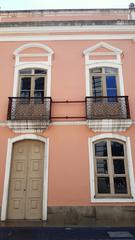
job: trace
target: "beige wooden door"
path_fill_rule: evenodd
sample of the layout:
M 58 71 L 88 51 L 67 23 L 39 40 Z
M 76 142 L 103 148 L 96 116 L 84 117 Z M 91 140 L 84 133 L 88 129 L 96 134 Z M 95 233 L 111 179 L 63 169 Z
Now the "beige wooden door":
M 44 143 L 39 141 L 29 140 L 24 140 L 18 142 L 14 144 L 13 148 L 12 159 L 10 179 L 9 190 L 8 204 L 7 213 L 7 219 L 42 219 L 42 201 L 43 195 L 42 197 L 43 189 L 43 169 L 44 147 Z

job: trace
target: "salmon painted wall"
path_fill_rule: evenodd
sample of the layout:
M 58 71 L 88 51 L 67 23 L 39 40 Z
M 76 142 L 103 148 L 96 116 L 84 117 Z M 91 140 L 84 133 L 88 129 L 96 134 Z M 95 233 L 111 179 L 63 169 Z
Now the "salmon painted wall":
M 88 137 L 92 137 L 97 134 L 93 132 L 86 126 L 51 126 L 42 134 L 38 134 L 45 137 L 49 137 L 49 171 L 48 194 L 48 205 L 51 206 L 80 205 L 96 205 L 90 202 L 90 188 L 89 181 L 90 177 L 89 168 L 88 143 Z M 1 148 L 0 161 L 0 206 L 2 200 L 3 186 L 5 170 L 6 159 L 7 145 L 8 138 L 14 137 L 18 135 L 14 133 L 7 128 L 1 128 L 0 131 L 0 150 Z M 135 139 L 135 126 L 133 126 L 126 132 L 117 133 L 126 136 L 130 136 L 131 142 L 132 157 L 133 161 L 134 171 L 135 173 L 135 153 L 134 149 Z M 135 203 L 125 203 L 125 205 L 134 205 Z M 113 203 L 113 205 L 117 205 L 120 203 Z M 107 205 L 107 203 L 104 204 Z
M 85 60 L 83 54 L 83 50 L 100 42 L 101 41 L 53 41 L 49 42 L 46 41 L 42 42 L 54 50 L 54 55 L 52 61 L 52 69 L 51 92 L 51 96 L 53 100 L 84 100 L 86 93 L 85 68 Z M 15 59 L 12 53 L 19 47 L 27 42 L 8 42 L 6 43 L 0 42 L 0 50 L 1 54 L 0 61 L 0 95 L 1 99 L 0 104 L 0 120 L 6 120 L 7 115 L 8 97 L 11 97 L 13 93 L 14 69 L 15 63 Z M 135 55 L 131 53 L 133 53 L 135 49 L 135 43 L 130 40 L 118 41 L 115 40 L 111 41 L 105 41 L 105 42 L 111 44 L 111 45 L 120 49 L 123 51 L 122 58 L 122 68 L 123 72 L 124 82 L 125 95 L 129 96 L 129 102 L 131 114 L 132 119 L 135 119 L 135 110 L 134 105 L 135 99 L 134 88 L 132 87 L 134 83 L 134 78 L 132 73 L 134 70 Z M 82 105 L 78 105 L 76 109 L 84 114 L 84 109 Z M 65 112 L 68 111 L 68 107 L 65 106 Z M 60 113 L 60 109 L 57 109 L 58 113 Z M 75 111 L 73 105 L 73 109 L 71 112 Z M 63 111 L 62 107 L 60 106 L 61 111 Z M 56 108 L 59 108 L 58 104 Z
M 48 206 L 83 205 L 96 205 L 90 201 L 90 186 L 89 182 L 90 176 L 89 169 L 88 138 L 98 134 L 90 130 L 86 125 L 59 126 L 50 125 L 43 133 L 39 133 L 39 135 L 49 138 L 49 165 Z M 100 42 L 100 38 L 99 40 L 63 41 L 35 41 L 39 43 L 45 44 L 51 48 L 54 52 L 52 59 L 51 98 L 56 101 L 59 100 L 84 100 L 86 95 L 85 64 L 85 59 L 83 54 L 83 50 Z M 13 92 L 15 59 L 13 52 L 19 47 L 29 42 L 21 41 L 16 42 L 0 42 L 0 122 L 6 122 L 7 118 L 8 96 L 13 97 Z M 129 102 L 132 120 L 135 120 L 135 107 L 134 109 L 135 95 L 133 86 L 134 84 L 134 70 L 135 56 L 133 53 L 135 50 L 135 43 L 130 40 L 103 40 L 113 46 L 122 50 L 122 66 L 124 82 L 125 95 L 129 96 Z M 101 19 L 100 12 L 96 15 L 91 13 L 84 16 L 83 14 L 78 15 L 74 14 L 60 15 L 57 14 L 57 17 L 53 15 L 40 16 L 18 15 L 12 17 L 1 15 L 1 21 L 25 21 L 29 20 L 34 21 L 47 20 L 82 20 L 92 20 Z M 1 206 L 3 190 L 8 139 L 20 135 L 10 130 L 8 127 L 2 126 L 4 127 L 0 127 L 0 206 Z M 63 106 L 59 105 L 53 106 L 53 114 L 62 115 L 69 115 L 76 114 L 85 115 L 85 103 L 70 106 L 67 104 Z M 135 125 L 132 125 L 127 131 L 118 133 L 124 136 L 129 136 L 131 140 L 131 145 L 134 173 L 135 171 L 135 153 L 134 149 L 135 139 Z M 127 13 L 111 14 L 107 13 L 102 16 L 102 20 L 107 19 L 127 19 L 128 17 Z M 32 47 L 29 52 L 34 53 L 36 50 Z M 125 203 L 125 205 L 135 205 L 135 203 Z M 62 33 L 63 34 L 76 34 L 75 32 L 73 33 Z M 58 32 L 55 34 L 59 35 L 62 34 Z M 86 33 L 76 33 L 81 35 Z M 41 48 L 38 52 L 42 53 Z M 100 32 L 96 32 L 96 34 L 101 34 Z M 115 32 L 111 32 L 111 34 L 116 34 Z M 118 205 L 123 203 L 114 203 Z M 106 34 L 106 32 L 102 32 L 102 34 Z M 30 58 L 31 61 L 35 59 Z

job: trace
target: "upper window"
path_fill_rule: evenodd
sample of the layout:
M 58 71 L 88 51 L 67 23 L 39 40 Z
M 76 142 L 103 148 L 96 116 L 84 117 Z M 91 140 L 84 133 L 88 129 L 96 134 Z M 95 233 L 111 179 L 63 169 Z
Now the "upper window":
M 35 68 L 37 69 L 26 68 L 28 69 L 23 69 L 19 71 L 19 82 L 18 95 L 21 97 L 44 97 L 46 94 L 46 81 L 47 71 L 45 69 L 41 69 Z
M 94 145 L 94 151 L 95 173 L 95 188 L 96 196 L 94 197 L 126 197 L 130 195 L 129 177 L 128 174 L 127 163 L 126 152 L 125 143 L 120 141 L 117 141 L 113 139 L 103 139 L 105 140 L 95 142 Z
M 118 69 L 109 67 L 98 67 L 100 68 L 96 68 L 90 69 L 90 73 L 91 91 L 91 95 L 95 97 L 99 97 L 103 96 L 112 97 L 110 96 L 114 97 L 118 95 L 119 94 L 118 77 Z

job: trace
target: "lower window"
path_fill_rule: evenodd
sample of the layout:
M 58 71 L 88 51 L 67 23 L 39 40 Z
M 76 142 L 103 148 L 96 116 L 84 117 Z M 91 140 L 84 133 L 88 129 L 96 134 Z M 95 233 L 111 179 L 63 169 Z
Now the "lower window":
M 96 189 L 95 193 L 96 193 L 95 197 L 129 197 L 131 193 L 130 192 L 129 180 L 127 162 L 126 151 L 126 147 L 124 142 L 115 140 L 116 139 L 105 139 L 101 141 L 96 141 L 94 144 L 94 151 L 95 173 L 95 183 Z

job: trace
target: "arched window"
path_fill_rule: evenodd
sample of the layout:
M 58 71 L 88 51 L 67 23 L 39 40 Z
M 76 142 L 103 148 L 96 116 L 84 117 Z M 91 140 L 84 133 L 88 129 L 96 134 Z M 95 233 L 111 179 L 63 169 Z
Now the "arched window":
M 46 82 L 47 72 L 45 69 L 35 68 L 26 68 L 19 71 L 19 77 L 18 92 L 18 96 L 21 97 L 40 97 L 42 98 L 46 96 L 46 88 L 47 90 Z
M 21 96 L 20 95 L 20 91 L 19 80 L 19 75 L 25 75 L 28 77 L 33 75 L 44 74 L 43 71 L 44 69 L 44 72 L 47 72 L 46 79 L 47 85 L 46 83 L 45 89 L 44 96 L 49 97 L 51 96 L 51 76 L 52 60 L 53 50 L 48 46 L 44 44 L 38 43 L 34 42 L 36 43 L 29 43 L 21 45 L 14 51 L 15 61 L 14 81 L 13 92 L 13 97 Z M 28 84 L 25 79 L 26 90 L 28 90 L 27 93 L 29 96 L 29 88 L 31 87 L 32 89 L 33 84 L 30 86 L 30 79 Z M 42 89 L 43 87 L 43 82 L 44 81 L 40 80 L 40 86 L 42 83 Z M 30 95 L 33 96 L 33 91 L 35 91 L 31 89 L 31 93 Z M 29 72 L 31 68 L 32 72 Z M 33 71 L 37 69 L 37 71 Z M 39 87 L 39 82 L 38 85 Z
M 117 68 L 107 67 L 98 67 L 90 69 L 90 77 L 91 91 L 90 95 L 96 97 L 106 96 L 109 97 L 113 96 L 114 97 L 119 95 L 119 85 L 118 74 L 118 70 Z
M 124 197 L 130 196 L 129 174 L 128 173 L 127 160 L 125 142 L 114 139 L 104 139 L 99 141 L 94 142 L 93 146 L 94 158 L 95 183 L 95 197 Z

